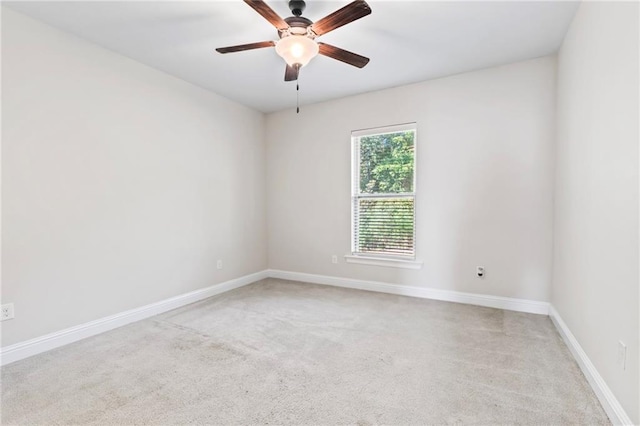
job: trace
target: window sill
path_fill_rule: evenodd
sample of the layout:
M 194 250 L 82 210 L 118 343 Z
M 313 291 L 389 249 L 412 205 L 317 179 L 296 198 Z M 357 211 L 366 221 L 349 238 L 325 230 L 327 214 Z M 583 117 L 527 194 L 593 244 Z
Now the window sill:
M 424 262 L 415 260 L 391 259 L 392 258 L 371 257 L 351 255 L 345 255 L 344 257 L 347 263 L 360 264 L 376 266 L 388 267 L 417 270 L 422 268 Z

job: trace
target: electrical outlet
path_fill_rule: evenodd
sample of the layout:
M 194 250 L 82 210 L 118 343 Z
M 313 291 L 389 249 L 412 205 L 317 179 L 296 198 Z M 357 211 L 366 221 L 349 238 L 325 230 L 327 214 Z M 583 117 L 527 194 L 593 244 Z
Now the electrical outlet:
M 476 271 L 477 275 L 479 278 L 483 278 L 485 274 L 485 270 L 484 266 L 477 266 Z
M 220 259 L 216 261 L 218 262 L 217 263 L 216 265 L 219 270 L 223 268 L 223 264 L 221 259 Z
M 626 354 L 627 348 L 624 342 L 620 341 L 619 340 L 618 345 L 617 364 L 623 369 L 621 370 L 626 370 Z
M 336 264 L 338 263 L 338 259 L 337 255 L 332 255 L 331 260 L 332 264 Z
M 8 320 L 14 318 L 14 307 L 13 303 L 11 303 L 7 304 L 1 305 L 0 312 L 0 321 Z

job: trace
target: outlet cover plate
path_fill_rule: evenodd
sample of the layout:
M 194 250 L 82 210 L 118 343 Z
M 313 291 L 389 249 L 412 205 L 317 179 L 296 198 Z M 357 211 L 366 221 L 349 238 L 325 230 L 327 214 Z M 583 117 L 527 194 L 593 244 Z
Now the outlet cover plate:
M 8 303 L 10 304 L 5 304 L 1 305 L 0 312 L 0 321 L 4 321 L 6 320 L 13 319 L 14 317 L 14 307 L 13 303 Z

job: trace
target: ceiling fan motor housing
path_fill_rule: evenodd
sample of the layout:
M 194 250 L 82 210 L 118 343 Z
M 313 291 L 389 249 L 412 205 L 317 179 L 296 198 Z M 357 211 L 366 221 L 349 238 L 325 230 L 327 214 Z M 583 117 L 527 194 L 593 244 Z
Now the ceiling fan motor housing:
M 279 30 L 278 33 L 280 38 L 286 35 L 291 34 L 303 35 L 308 33 L 307 28 L 311 26 L 313 23 L 312 21 L 306 18 L 302 17 L 293 16 L 291 17 L 284 18 L 285 22 L 289 25 L 289 28 L 285 30 Z

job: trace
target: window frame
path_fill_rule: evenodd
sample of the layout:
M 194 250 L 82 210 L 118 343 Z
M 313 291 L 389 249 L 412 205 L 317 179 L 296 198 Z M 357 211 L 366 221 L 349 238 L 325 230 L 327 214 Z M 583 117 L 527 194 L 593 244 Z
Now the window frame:
M 422 262 L 416 261 L 417 255 L 416 222 L 416 205 L 417 193 L 416 189 L 417 177 L 417 123 L 412 122 L 351 131 L 351 233 L 350 237 L 351 253 L 345 256 L 347 263 L 357 263 L 378 266 L 390 266 L 402 268 L 415 269 L 421 268 Z M 359 141 L 361 137 L 403 132 L 412 131 L 414 135 L 413 140 L 413 173 L 412 192 L 396 193 L 362 194 L 360 190 L 360 157 L 361 153 Z M 413 253 L 409 255 L 381 253 L 370 253 L 357 251 L 356 225 L 358 210 L 358 201 L 362 199 L 389 198 L 413 198 Z

